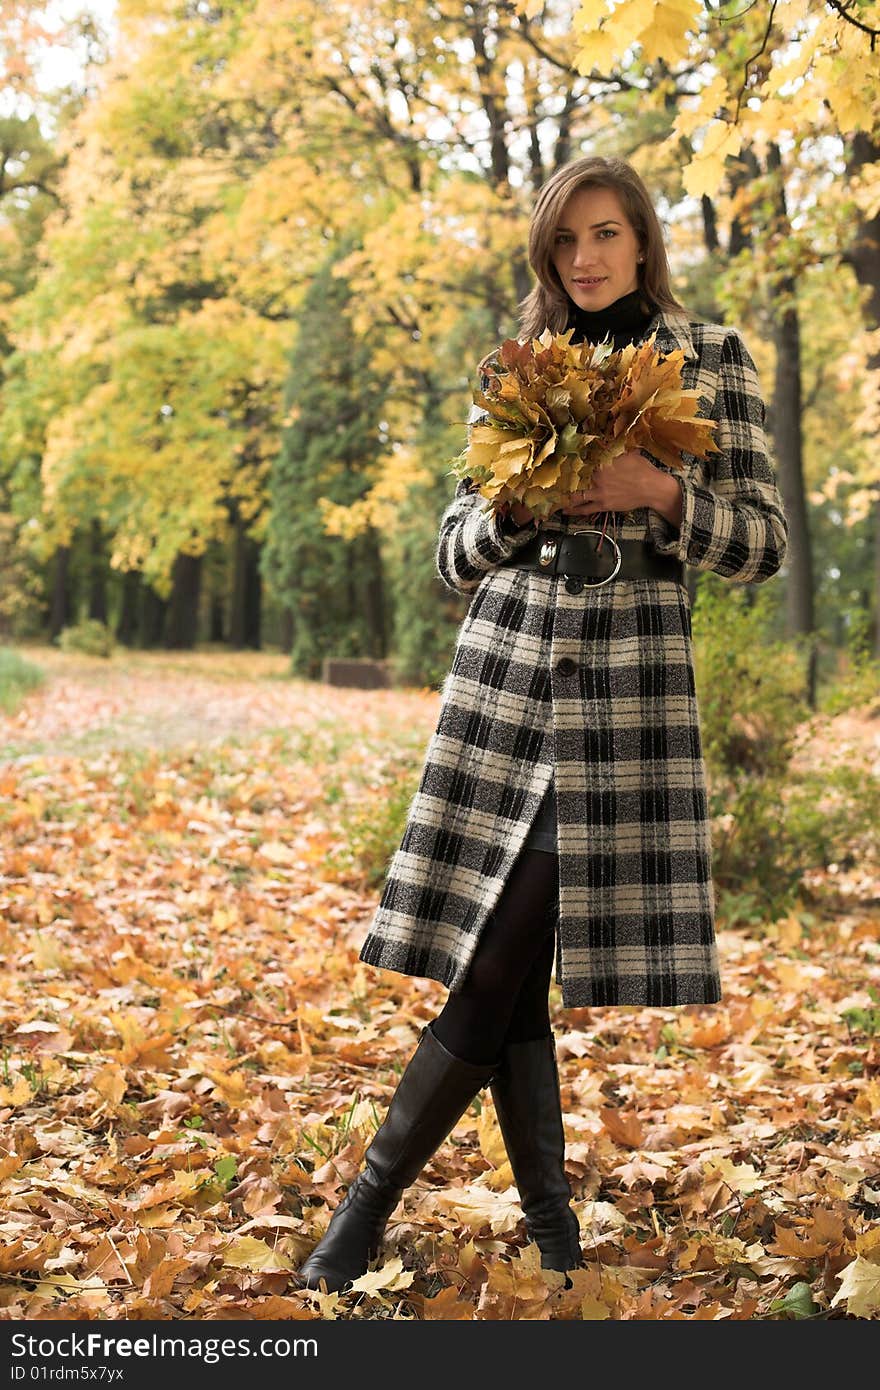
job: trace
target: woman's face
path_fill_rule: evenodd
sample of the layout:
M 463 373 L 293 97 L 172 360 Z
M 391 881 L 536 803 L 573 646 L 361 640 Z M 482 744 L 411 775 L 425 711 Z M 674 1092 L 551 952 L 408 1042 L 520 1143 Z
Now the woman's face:
M 563 286 L 576 305 L 589 310 L 598 310 L 606 307 L 622 296 L 638 288 L 638 256 L 642 253 L 636 235 L 614 190 L 601 187 L 582 187 L 573 192 L 563 205 L 555 232 L 552 259 Z M 598 277 L 598 284 L 577 283 Z

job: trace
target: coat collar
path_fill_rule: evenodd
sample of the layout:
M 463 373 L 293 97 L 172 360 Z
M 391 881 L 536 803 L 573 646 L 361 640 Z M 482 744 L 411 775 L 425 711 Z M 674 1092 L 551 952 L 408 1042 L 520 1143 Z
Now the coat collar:
M 656 312 L 645 333 L 645 337 L 649 337 L 656 330 L 658 347 L 665 350 L 680 348 L 686 360 L 695 360 L 699 355 L 695 349 L 691 333 L 689 316 L 684 311 L 660 308 Z

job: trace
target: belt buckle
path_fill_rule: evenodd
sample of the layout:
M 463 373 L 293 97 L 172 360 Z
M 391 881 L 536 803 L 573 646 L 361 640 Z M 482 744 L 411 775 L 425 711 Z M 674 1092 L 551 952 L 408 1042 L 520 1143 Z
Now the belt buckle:
M 541 544 L 538 559 L 538 563 L 545 568 L 551 565 L 556 557 L 559 545 L 558 541 L 553 539 L 544 539 Z
M 616 565 L 611 573 L 595 582 L 591 582 L 588 576 L 579 575 L 578 577 L 586 580 L 588 587 L 600 587 L 612 580 L 620 570 L 622 562 L 622 554 L 619 546 L 613 535 L 606 531 L 604 537 L 605 541 L 610 541 L 616 552 Z M 602 538 L 602 532 L 599 528 L 591 527 L 579 527 L 570 529 L 569 534 L 585 534 L 592 533 Z

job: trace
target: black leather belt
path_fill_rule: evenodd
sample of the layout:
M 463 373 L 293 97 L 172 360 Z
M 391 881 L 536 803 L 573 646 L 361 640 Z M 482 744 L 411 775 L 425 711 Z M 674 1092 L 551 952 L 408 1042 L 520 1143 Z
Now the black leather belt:
M 598 587 L 616 578 L 656 577 L 686 584 L 684 563 L 672 556 L 659 555 L 649 541 L 632 539 L 617 540 L 607 531 L 598 551 L 602 531 L 597 528 L 582 528 L 576 533 L 540 531 L 502 564 L 533 568 L 549 575 L 590 577 L 589 587 Z

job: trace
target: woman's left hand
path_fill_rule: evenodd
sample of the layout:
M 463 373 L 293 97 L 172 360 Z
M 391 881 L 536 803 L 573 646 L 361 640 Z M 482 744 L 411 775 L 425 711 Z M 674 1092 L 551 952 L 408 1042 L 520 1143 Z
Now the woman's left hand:
M 637 507 L 650 505 L 656 491 L 656 478 L 662 471 L 654 465 L 642 450 L 627 450 L 597 471 L 590 488 L 572 493 L 562 509 L 562 516 L 590 516 L 608 511 L 625 512 Z

